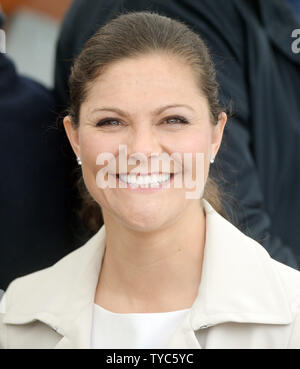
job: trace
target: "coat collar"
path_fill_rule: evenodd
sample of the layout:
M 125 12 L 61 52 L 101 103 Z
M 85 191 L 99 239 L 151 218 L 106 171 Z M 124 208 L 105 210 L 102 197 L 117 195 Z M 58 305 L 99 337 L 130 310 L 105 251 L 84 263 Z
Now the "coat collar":
M 279 274 L 275 269 L 274 262 L 264 248 L 252 239 L 245 235 L 216 212 L 209 203 L 205 201 L 206 223 L 206 241 L 202 271 L 202 276 L 197 297 L 193 305 L 191 320 L 193 329 L 197 330 L 204 325 L 208 326 L 221 323 L 234 322 L 272 324 L 289 324 L 292 320 L 292 316 L 285 290 L 282 285 Z
M 186 347 L 197 347 L 196 337 L 193 332 L 201 328 L 227 322 L 257 323 L 268 324 L 288 324 L 293 320 L 285 291 L 281 283 L 280 276 L 274 267 L 274 263 L 263 247 L 242 233 L 215 211 L 207 201 L 203 200 L 206 217 L 206 240 L 201 281 L 198 293 L 186 322 L 185 337 L 179 338 L 182 332 L 173 338 L 173 343 L 190 340 Z M 6 312 L 2 321 L 7 324 L 26 324 L 38 320 L 48 325 L 57 331 L 62 337 L 56 348 L 89 348 L 90 343 L 93 307 L 94 297 L 105 249 L 105 225 L 100 230 L 82 247 L 76 250 L 51 267 L 16 280 L 11 293 L 7 291 Z

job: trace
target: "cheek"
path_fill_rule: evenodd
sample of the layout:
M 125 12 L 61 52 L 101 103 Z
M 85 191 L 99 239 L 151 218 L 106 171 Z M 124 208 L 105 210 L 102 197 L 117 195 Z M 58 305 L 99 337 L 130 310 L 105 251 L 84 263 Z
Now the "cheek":
M 194 157 L 198 154 L 203 154 L 205 162 L 209 161 L 210 145 L 210 137 L 208 133 L 209 132 L 193 132 L 192 134 L 186 135 L 174 145 L 174 149 L 175 149 L 183 155 L 185 153 L 190 153 Z
M 100 132 L 94 133 L 96 132 L 88 132 L 82 134 L 80 138 L 80 148 L 83 165 L 83 168 L 87 168 L 90 170 L 96 170 L 102 167 L 96 164 L 97 158 L 100 154 L 107 152 L 107 153 L 111 153 L 115 156 L 118 151 L 118 146 L 119 142 L 116 138 L 111 135 L 106 135 Z
M 184 161 L 184 174 L 187 178 L 191 178 L 195 181 L 202 181 L 206 182 L 207 176 L 208 176 L 210 156 L 210 139 L 209 132 L 195 132 L 192 134 L 186 136 L 184 140 L 181 141 L 180 148 L 177 144 L 177 148 L 181 153 L 183 159 L 185 153 L 189 153 L 189 155 L 186 155 Z M 192 158 L 192 160 L 189 159 Z
M 85 183 L 89 191 L 96 200 L 103 193 L 103 189 L 100 192 L 96 182 L 97 174 L 102 168 L 107 166 L 108 162 L 105 162 L 101 165 L 97 164 L 97 159 L 100 154 L 107 153 L 111 153 L 115 156 L 117 154 L 119 141 L 117 140 L 111 135 L 104 134 L 100 132 L 89 132 L 87 130 L 81 134 L 80 139 L 80 148 L 82 163 L 82 172 Z
M 204 154 L 208 152 L 209 145 L 208 136 L 204 134 L 197 134 L 199 135 L 194 134 L 187 137 L 185 141 L 182 145 L 184 147 L 184 151 L 186 152 L 197 153 L 202 153 Z

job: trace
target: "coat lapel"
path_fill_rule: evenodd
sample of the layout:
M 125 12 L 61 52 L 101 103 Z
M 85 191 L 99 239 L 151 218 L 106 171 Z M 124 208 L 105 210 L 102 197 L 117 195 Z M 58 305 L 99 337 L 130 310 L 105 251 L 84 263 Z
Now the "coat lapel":
M 90 345 L 92 325 L 93 315 L 93 303 L 91 302 L 82 309 L 77 315 L 73 321 L 66 320 L 62 322 L 61 327 L 63 333 L 63 337 L 54 348 L 57 349 L 89 349 Z

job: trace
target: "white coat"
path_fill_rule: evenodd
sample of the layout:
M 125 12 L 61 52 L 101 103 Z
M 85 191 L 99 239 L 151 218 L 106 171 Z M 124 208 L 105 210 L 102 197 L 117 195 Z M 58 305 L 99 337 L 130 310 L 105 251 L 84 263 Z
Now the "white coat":
M 262 246 L 242 233 L 215 211 L 207 201 L 203 200 L 206 217 L 206 239 L 201 282 L 199 287 L 198 294 L 188 315 L 172 336 L 167 348 L 199 349 L 204 348 L 256 348 L 275 348 L 279 349 L 292 348 L 300 348 L 300 272 L 273 260 Z M 94 297 L 105 248 L 105 225 L 85 245 L 71 253 L 51 267 L 17 279 L 12 282 L 5 294 L 5 311 L 0 316 L 0 348 L 12 348 L 83 349 L 90 348 Z

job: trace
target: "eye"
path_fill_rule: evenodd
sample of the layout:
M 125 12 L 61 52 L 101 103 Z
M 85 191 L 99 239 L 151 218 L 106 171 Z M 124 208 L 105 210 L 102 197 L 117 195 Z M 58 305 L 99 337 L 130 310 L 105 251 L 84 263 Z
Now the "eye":
M 111 127 L 115 126 L 119 126 L 120 124 L 121 123 L 117 120 L 113 118 L 106 118 L 104 119 L 99 121 L 96 125 L 98 127 L 113 126 Z
M 184 118 L 180 116 L 170 116 L 172 117 L 168 117 L 163 120 L 166 122 L 168 122 L 166 123 L 170 125 L 181 124 L 188 124 L 189 122 Z

